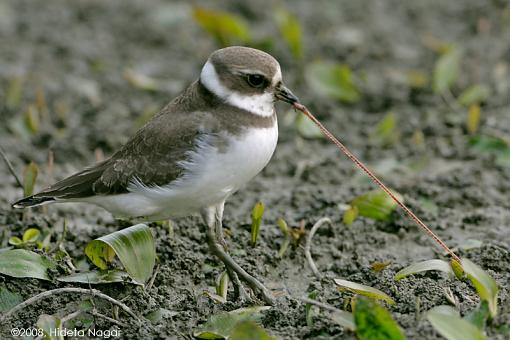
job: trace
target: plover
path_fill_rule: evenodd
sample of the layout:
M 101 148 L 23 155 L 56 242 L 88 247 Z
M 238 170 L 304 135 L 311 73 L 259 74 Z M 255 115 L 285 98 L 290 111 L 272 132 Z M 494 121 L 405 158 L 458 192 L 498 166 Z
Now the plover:
M 21 208 L 61 202 L 83 202 L 95 204 L 106 209 L 119 218 L 140 218 L 147 221 L 153 221 L 187 216 L 200 212 L 205 223 L 209 248 L 225 265 L 234 284 L 236 295 L 246 295 L 239 279 L 243 281 L 267 302 L 271 304 L 272 297 L 269 291 L 257 280 L 240 267 L 229 255 L 225 248 L 222 231 L 222 220 L 225 201 L 266 166 L 274 152 L 278 137 L 277 117 L 274 106 L 275 100 L 281 100 L 290 104 L 298 103 L 298 99 L 283 84 L 280 66 L 276 59 L 262 51 L 251 48 L 234 46 L 220 49 L 212 53 L 203 67 L 199 78 L 158 113 L 129 140 L 123 147 L 108 159 L 62 180 L 39 193 L 14 203 L 12 207 Z

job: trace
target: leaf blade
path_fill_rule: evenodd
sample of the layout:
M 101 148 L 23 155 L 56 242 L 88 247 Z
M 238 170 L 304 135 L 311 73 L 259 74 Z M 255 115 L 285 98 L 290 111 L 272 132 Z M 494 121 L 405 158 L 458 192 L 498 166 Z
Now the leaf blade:
M 143 285 L 152 275 L 152 272 L 155 265 L 156 256 L 154 239 L 149 227 L 144 224 L 138 224 L 101 237 L 90 242 L 85 249 L 86 254 L 92 262 L 102 269 L 108 269 L 108 262 L 111 262 L 116 254 L 130 277 L 136 282 Z
M 393 319 L 390 313 L 384 308 L 374 301 L 361 298 L 363 299 L 356 299 L 354 311 L 354 318 L 356 326 L 356 334 L 360 340 L 382 339 L 395 340 L 401 340 L 405 339 L 403 332 L 397 323 Z
M 454 273 L 449 263 L 445 261 L 437 259 L 431 259 L 433 260 L 428 260 L 412 264 L 404 268 L 395 274 L 394 279 L 398 281 L 399 280 L 407 276 L 425 271 L 438 270 L 446 273 L 453 277 Z
M 23 249 L 11 249 L 0 253 L 0 273 L 8 276 L 22 278 L 35 278 L 43 280 L 50 280 L 47 271 L 49 269 L 54 269 L 56 265 L 41 255 L 34 252 Z
M 484 337 L 480 330 L 466 320 L 464 320 L 457 315 L 453 315 L 441 308 L 443 306 L 439 306 L 433 308 L 427 312 L 427 318 L 437 332 L 438 332 L 444 337 L 449 340 L 483 340 Z
M 361 284 L 346 280 L 340 279 L 334 279 L 335 284 L 339 286 L 338 289 L 340 290 L 344 289 L 354 293 L 368 297 L 374 299 L 381 300 L 385 301 L 390 304 L 395 304 L 395 302 L 390 296 L 383 292 L 375 288 Z

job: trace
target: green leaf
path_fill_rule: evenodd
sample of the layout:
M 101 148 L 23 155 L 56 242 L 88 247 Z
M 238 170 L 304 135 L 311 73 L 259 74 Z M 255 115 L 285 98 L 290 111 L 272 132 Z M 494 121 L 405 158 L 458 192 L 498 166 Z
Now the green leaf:
M 250 40 L 249 31 L 245 23 L 239 18 L 226 12 L 211 10 L 200 7 L 193 7 L 193 17 L 196 22 L 217 41 L 218 44 L 224 47 L 236 44 L 245 44 Z
M 280 247 L 278 254 L 279 257 L 282 258 L 288 247 L 290 243 L 291 239 L 288 226 L 286 222 L 282 217 L 277 220 L 277 224 L 281 231 L 282 231 L 284 238 Z
M 286 222 L 283 218 L 279 218 L 277 221 L 277 224 L 278 226 L 282 232 L 285 237 L 289 236 L 289 230 L 288 226 Z
M 72 282 L 90 284 L 102 284 L 120 282 L 127 282 L 132 281 L 128 273 L 123 271 L 117 270 L 102 270 L 98 271 L 94 271 L 76 273 L 66 276 L 57 278 L 58 281 L 65 282 Z
M 452 268 L 448 262 L 442 260 L 436 259 L 431 259 L 433 260 L 428 260 L 412 264 L 409 266 L 404 268 L 395 274 L 395 280 L 399 280 L 409 275 L 418 273 L 426 271 L 436 270 L 444 272 L 452 276 L 454 275 Z
M 397 208 L 397 203 L 382 190 L 377 189 L 357 197 L 349 204 L 353 207 L 356 207 L 360 216 L 362 216 L 376 220 L 387 221 L 391 221 L 392 217 L 392 212 Z M 397 196 L 398 199 L 402 201 L 402 196 L 396 192 L 392 192 Z
M 360 340 L 371 340 L 375 339 L 380 340 L 386 339 L 391 340 L 398 340 L 405 339 L 405 335 L 397 323 L 393 319 L 390 313 L 384 308 L 374 301 L 367 299 L 356 299 L 354 311 L 354 316 L 356 327 L 356 331 L 357 335 Z
M 226 301 L 227 297 L 228 288 L 230 279 L 229 278 L 227 271 L 223 271 L 218 277 L 216 281 L 216 294 L 221 297 Z
M 314 306 L 308 302 L 305 306 L 305 315 L 307 326 L 311 328 L 312 326 L 313 328 L 313 315 L 314 315 L 312 307 Z M 315 299 L 317 295 L 317 291 L 312 291 L 312 292 L 308 294 L 308 298 L 313 299 Z
M 10 291 L 5 287 L 1 286 L 3 287 L 0 287 L 0 312 L 5 312 L 9 310 L 23 301 L 23 300 L 20 294 L 14 293 Z
M 462 266 L 457 260 L 453 259 L 451 259 L 449 263 L 453 272 L 458 279 L 462 279 L 463 278 L 464 270 Z
M 395 304 L 395 301 L 389 296 L 383 292 L 375 288 L 357 283 L 341 279 L 334 279 L 335 284 L 338 285 L 338 291 L 344 291 L 346 290 L 356 294 L 365 296 L 374 299 L 381 300 L 385 301 L 390 304 Z
M 467 321 L 452 313 L 451 310 L 447 309 L 442 306 L 438 306 L 433 308 L 427 312 L 427 318 L 431 323 L 435 330 L 444 337 L 449 340 L 483 340 L 484 337 L 480 330 Z
M 482 301 L 478 306 L 478 307 L 470 311 L 470 313 L 464 317 L 464 319 L 474 325 L 479 329 L 483 331 L 485 327 L 486 322 L 489 317 L 489 309 L 487 301 Z
M 497 305 L 498 293 L 499 289 L 497 284 L 495 280 L 490 276 L 480 267 L 474 263 L 467 259 L 462 259 L 462 266 L 467 276 L 470 280 L 474 286 L 481 300 L 487 301 L 491 317 L 494 318 L 497 314 Z
M 32 162 L 24 169 L 23 184 L 24 196 L 27 197 L 32 195 L 34 190 L 34 188 L 38 174 L 38 166 L 33 162 Z
M 8 243 L 14 246 L 22 245 L 23 243 L 23 242 L 20 238 L 16 236 L 12 236 L 11 238 L 10 236 Z
M 358 208 L 355 206 L 350 206 L 350 208 L 345 211 L 343 215 L 343 223 L 347 225 L 348 226 L 352 224 L 358 216 L 359 214 Z
M 25 110 L 24 115 L 24 122 L 28 132 L 32 135 L 36 134 L 39 131 L 40 127 L 40 119 L 39 114 L 35 106 L 33 105 L 29 105 L 27 109 Z
M 259 203 L 256 203 L 252 210 L 251 215 L 252 220 L 251 229 L 251 243 L 252 247 L 255 247 L 259 232 L 262 220 L 262 218 L 264 211 L 264 204 L 261 202 L 257 202 Z
M 477 104 L 472 104 L 469 108 L 467 117 L 466 126 L 469 133 L 472 134 L 476 133 L 478 129 L 480 122 L 481 110 L 479 105 Z
M 396 143 L 399 139 L 399 133 L 397 129 L 397 122 L 396 117 L 394 112 L 390 112 L 375 126 L 375 135 L 374 133 L 375 138 L 385 145 L 390 145 Z
M 109 261 L 110 263 L 116 254 L 130 277 L 136 282 L 143 285 L 151 276 L 154 268 L 156 255 L 154 239 L 149 227 L 144 224 L 138 224 L 128 228 L 115 232 L 92 241 L 85 247 L 85 253 L 94 264 L 102 269 L 107 269 Z
M 353 78 L 350 68 L 346 65 L 329 62 L 314 62 L 306 69 L 306 76 L 309 81 L 310 85 L 314 91 L 321 95 L 333 98 L 342 102 L 350 103 L 354 103 L 360 100 L 360 94 L 352 78 Z
M 25 277 L 46 280 L 50 280 L 46 270 L 50 269 L 54 269 L 56 265 L 43 256 L 28 250 L 20 249 L 12 249 L 0 253 L 0 273 L 9 276 L 21 278 Z
M 509 142 L 503 138 L 491 136 L 483 135 L 476 135 L 470 138 L 469 143 L 473 150 L 483 153 L 495 155 L 496 157 L 496 164 L 500 166 L 506 167 L 510 167 L 510 149 Z
M 291 52 L 296 59 L 301 59 L 303 56 L 303 50 L 302 37 L 301 26 L 298 19 L 294 15 L 287 11 L 283 9 L 276 12 L 275 17 L 279 27 L 280 31 L 288 46 Z
M 240 321 L 235 327 L 232 332 L 230 339 L 233 340 L 276 340 L 277 338 L 270 335 L 261 327 L 256 323 L 252 321 Z
M 370 265 L 371 270 L 377 273 L 382 271 L 383 270 L 393 262 L 389 260 L 388 261 L 380 262 L 375 262 Z
M 487 86 L 480 84 L 476 84 L 471 86 L 462 92 L 458 98 L 458 102 L 462 105 L 468 107 L 474 104 L 478 104 L 485 101 L 490 95 L 490 90 Z
M 24 233 L 22 237 L 23 239 L 23 243 L 35 242 L 39 237 L 40 235 L 40 230 L 39 230 L 35 228 L 28 228 Z
M 18 77 L 10 79 L 7 90 L 5 94 L 5 104 L 8 109 L 13 110 L 18 108 L 21 101 L 22 94 L 23 88 L 23 78 Z
M 38 328 L 43 330 L 45 340 L 64 340 L 63 334 L 54 331 L 58 329 L 62 329 L 62 324 L 60 319 L 51 315 L 43 314 L 38 317 L 36 325 Z
M 436 63 L 433 76 L 433 88 L 436 93 L 441 94 L 450 89 L 451 87 L 456 81 L 458 77 L 460 68 L 460 64 L 462 55 L 462 50 L 456 47 L 452 47 L 443 54 L 439 58 Z
M 272 308 L 268 306 L 256 306 L 254 307 L 242 308 L 228 312 L 225 312 L 211 316 L 208 321 L 192 334 L 193 336 L 202 339 L 225 339 L 229 337 L 238 323 L 244 321 L 250 321 L 259 322 L 262 316 L 261 312 Z

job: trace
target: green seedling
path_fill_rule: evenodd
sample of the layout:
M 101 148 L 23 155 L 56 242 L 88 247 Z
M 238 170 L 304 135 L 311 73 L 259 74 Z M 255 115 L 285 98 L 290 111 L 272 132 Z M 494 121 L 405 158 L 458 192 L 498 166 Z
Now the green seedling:
M 200 339 L 228 339 L 232 334 L 237 325 L 241 322 L 251 321 L 252 322 L 259 322 L 262 317 L 262 312 L 272 308 L 268 306 L 257 306 L 255 307 L 251 307 L 243 308 L 210 316 L 207 322 L 204 324 L 197 330 L 193 332 L 193 336 Z
M 282 258 L 288 248 L 289 245 L 291 241 L 291 237 L 289 228 L 285 220 L 281 218 L 277 219 L 277 224 L 279 228 L 282 232 L 284 239 L 280 247 L 278 254 L 279 257 Z
M 406 338 L 402 330 L 399 326 L 393 319 L 390 313 L 383 307 L 373 300 L 362 298 L 355 299 L 354 308 L 354 318 L 356 326 L 356 334 L 360 340 L 384 339 L 391 340 L 402 340 Z
M 43 243 L 39 241 L 41 234 L 39 230 L 35 228 L 28 228 L 24 233 L 21 239 L 15 235 L 9 239 L 9 244 L 10 244 L 17 248 L 29 248 L 35 246 L 39 249 L 43 249 Z
M 359 215 L 359 211 L 357 207 L 355 206 L 350 205 L 348 209 L 344 212 L 342 220 L 345 225 L 350 226 L 356 219 Z
M 414 274 L 426 271 L 441 271 L 446 273 L 453 278 L 454 272 L 451 265 L 446 261 L 441 260 L 437 259 L 431 259 L 433 260 L 428 260 L 416 263 L 404 268 L 395 274 L 395 280 L 399 280 L 408 276 Z
M 337 289 L 341 292 L 347 291 L 355 294 L 365 296 L 372 299 L 378 300 L 382 300 L 390 304 L 395 304 L 395 301 L 389 296 L 385 293 L 375 288 L 357 283 L 341 279 L 335 279 L 334 281 L 337 286 Z
M 37 165 L 33 162 L 31 162 L 25 169 L 23 175 L 23 192 L 25 197 L 30 196 L 33 194 L 35 185 L 37 178 L 39 169 Z
M 255 247 L 259 233 L 263 215 L 264 211 L 264 204 L 261 202 L 257 202 L 259 203 L 256 203 L 252 210 L 251 215 L 252 222 L 251 225 L 251 243 L 252 247 Z
M 477 132 L 479 127 L 480 122 L 481 110 L 479 105 L 477 104 L 472 104 L 469 108 L 467 117 L 466 126 L 467 129 L 470 134 L 473 134 Z
M 103 236 L 90 242 L 85 249 L 85 253 L 90 260 L 98 267 L 103 270 L 107 270 L 116 255 L 131 278 L 137 283 L 143 285 L 152 275 L 155 264 L 156 255 L 154 239 L 150 228 L 144 224 L 138 224 L 128 228 Z
M 387 267 L 392 264 L 392 261 L 388 260 L 389 261 L 379 262 L 375 262 L 370 265 L 371 270 L 377 273 L 382 271 Z
M 227 300 L 227 295 L 230 279 L 228 275 L 227 271 L 224 271 L 217 277 L 216 282 L 216 294 L 224 299 L 225 303 Z
M 475 151 L 485 154 L 494 155 L 496 164 L 503 167 L 510 167 L 510 142 L 507 140 L 500 137 L 484 135 L 475 135 L 470 138 L 469 143 L 472 149 Z
M 433 76 L 433 89 L 435 93 L 439 94 L 443 94 L 450 90 L 451 87 L 453 86 L 457 79 L 460 71 L 460 65 L 462 57 L 463 51 L 459 47 L 452 46 L 448 49 L 440 56 L 435 65 Z
M 203 29 L 213 37 L 220 46 L 224 47 L 237 44 L 246 45 L 250 40 L 250 34 L 247 25 L 239 18 L 231 14 L 226 12 L 207 9 L 200 7 L 193 7 L 193 18 Z
M 487 302 L 491 318 L 494 318 L 497 314 L 497 306 L 498 294 L 499 288 L 495 280 L 490 276 L 480 267 L 469 260 L 464 258 L 461 262 L 463 268 L 466 275 L 471 282 L 475 288 L 481 300 Z
M 374 190 L 359 196 L 353 199 L 350 204 L 350 208 L 345 211 L 343 219 L 347 225 L 352 224 L 352 223 L 358 215 L 376 220 L 385 221 L 387 222 L 392 220 L 392 212 L 396 209 L 398 204 L 382 190 Z M 401 195 L 393 191 L 393 195 L 401 201 L 403 200 Z
M 475 104 L 479 104 L 485 101 L 489 98 L 490 94 L 490 90 L 487 86 L 480 84 L 476 84 L 471 86 L 466 89 L 459 95 L 458 100 L 459 104 L 464 105 L 462 106 L 469 107 Z
M 231 334 L 230 339 L 231 340 L 277 340 L 277 338 L 270 335 L 260 326 L 256 323 L 252 321 L 241 321 L 236 325 Z
M 375 126 L 375 130 L 373 136 L 379 143 L 385 146 L 392 145 L 396 143 L 400 138 L 398 129 L 397 128 L 397 121 L 396 116 L 394 112 L 390 112 Z
M 350 68 L 344 64 L 338 64 L 331 62 L 314 62 L 306 69 L 306 77 L 308 80 L 312 89 L 319 95 L 332 98 L 347 103 L 354 103 L 360 101 L 361 95 L 354 81 L 354 77 Z
M 313 325 L 313 317 L 314 313 L 312 308 L 313 306 L 312 304 L 308 303 L 305 306 L 305 314 L 306 322 L 308 327 L 312 327 Z M 317 291 L 312 291 L 314 292 L 309 293 L 308 298 L 313 300 L 315 299 L 317 295 Z
M 24 120 L 25 126 L 30 135 L 35 135 L 40 129 L 40 120 L 39 113 L 35 106 L 36 105 L 29 105 L 27 109 L 25 110 L 24 115 Z
M 464 318 L 464 319 L 468 321 L 479 329 L 483 331 L 485 327 L 488 318 L 490 317 L 490 313 L 487 301 L 482 301 L 477 307 L 469 312 Z
M 434 328 L 444 337 L 449 340 L 481 340 L 485 339 L 481 331 L 477 327 L 466 320 L 461 318 L 456 310 L 448 306 L 437 306 L 427 312 L 427 318 Z
M 9 82 L 7 90 L 5 94 L 5 104 L 8 109 L 13 110 L 17 109 L 21 102 L 24 81 L 23 78 L 18 77 L 12 78 Z
M 301 26 L 299 22 L 298 18 L 291 13 L 284 9 L 281 9 L 275 12 L 275 18 L 279 28 L 280 32 L 289 48 L 294 58 L 299 60 L 303 58 L 303 52 L 302 33 Z

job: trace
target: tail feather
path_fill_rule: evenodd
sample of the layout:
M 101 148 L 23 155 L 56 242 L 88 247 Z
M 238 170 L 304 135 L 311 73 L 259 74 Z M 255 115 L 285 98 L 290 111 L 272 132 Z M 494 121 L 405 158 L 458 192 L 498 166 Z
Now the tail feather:
M 12 207 L 18 209 L 37 206 L 55 201 L 56 199 L 53 197 L 42 197 L 35 195 L 34 196 L 30 196 L 22 199 L 12 204 Z
M 32 196 L 24 198 L 12 204 L 12 207 L 20 209 L 23 208 L 37 206 L 57 201 L 63 201 L 71 199 L 87 197 L 94 195 L 94 184 L 101 176 L 104 170 L 109 165 L 108 160 L 70 176 L 54 184 L 48 188 Z

